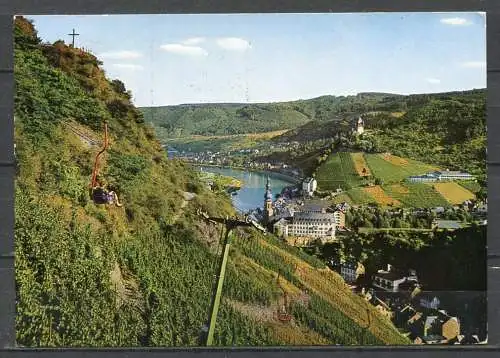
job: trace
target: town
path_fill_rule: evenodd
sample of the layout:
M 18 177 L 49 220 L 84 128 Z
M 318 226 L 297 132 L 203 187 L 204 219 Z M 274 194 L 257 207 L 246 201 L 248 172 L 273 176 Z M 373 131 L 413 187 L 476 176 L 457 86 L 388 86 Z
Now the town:
M 417 344 L 485 344 L 485 339 L 461 327 L 461 316 L 450 314 L 443 308 L 446 298 L 438 291 L 427 291 L 425 282 L 420 282 L 416 271 L 410 268 L 407 272 L 389 264 L 379 269 L 370 277 L 365 277 L 365 270 L 361 262 L 354 260 L 346 260 L 338 257 L 329 259 L 328 266 L 338 272 L 353 291 L 375 306 L 382 314 L 393 322 L 399 330 Z M 261 221 L 271 231 L 290 245 L 307 248 L 322 244 L 342 241 L 343 236 L 353 230 L 346 225 L 346 213 L 357 208 L 346 203 L 330 205 L 321 200 L 315 200 L 314 195 L 317 188 L 317 182 L 312 176 L 304 179 L 300 185 L 287 187 L 273 200 L 271 184 L 268 178 L 262 209 L 258 208 L 250 213 L 252 219 Z M 449 208 L 437 207 L 428 209 L 422 208 L 389 208 L 387 214 L 422 217 L 429 214 L 432 218 L 428 230 L 454 230 L 468 224 L 457 220 L 448 220 L 455 212 L 468 212 L 478 225 L 487 225 L 487 201 L 469 200 Z M 463 178 L 465 174 L 452 172 L 447 177 L 445 172 L 435 180 L 453 180 L 457 177 Z

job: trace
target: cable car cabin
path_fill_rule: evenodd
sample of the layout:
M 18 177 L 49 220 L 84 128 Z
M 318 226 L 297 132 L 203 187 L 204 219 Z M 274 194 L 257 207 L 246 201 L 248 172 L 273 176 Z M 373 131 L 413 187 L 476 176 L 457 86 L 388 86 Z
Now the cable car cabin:
M 119 207 L 123 205 L 119 202 L 117 194 L 113 191 L 108 191 L 104 189 L 101 187 L 97 187 L 92 189 L 91 196 L 94 203 L 100 205 L 114 204 Z
M 92 190 L 92 200 L 97 204 L 107 204 L 113 201 L 114 199 L 112 195 L 102 188 L 98 187 Z

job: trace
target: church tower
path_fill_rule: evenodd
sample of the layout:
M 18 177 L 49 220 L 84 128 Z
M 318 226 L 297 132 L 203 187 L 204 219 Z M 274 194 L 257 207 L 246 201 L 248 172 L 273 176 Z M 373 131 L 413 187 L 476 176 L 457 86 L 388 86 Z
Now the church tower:
M 269 177 L 267 177 L 266 190 L 264 197 L 264 210 L 266 221 L 270 221 L 268 220 L 273 216 L 272 197 L 272 193 L 270 188 L 270 184 Z

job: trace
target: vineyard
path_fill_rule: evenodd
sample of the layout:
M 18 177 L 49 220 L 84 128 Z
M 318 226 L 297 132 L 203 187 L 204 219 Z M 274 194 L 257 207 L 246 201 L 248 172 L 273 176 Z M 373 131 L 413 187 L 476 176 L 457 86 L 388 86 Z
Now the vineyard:
M 414 160 L 398 157 L 387 153 L 377 154 L 339 152 L 330 156 L 317 170 L 316 178 L 320 189 L 334 191 L 340 187 L 346 191 L 333 197 L 332 202 L 337 203 L 345 202 L 355 205 L 361 205 L 376 202 L 384 206 L 414 206 L 429 207 L 437 205 L 448 205 L 448 203 L 439 192 L 425 185 L 403 183 L 405 179 L 412 175 L 422 174 L 437 169 L 434 167 Z M 372 176 L 383 185 L 366 186 L 368 182 L 366 178 Z M 464 197 L 464 191 L 460 197 Z
M 351 156 L 355 166 L 356 172 L 357 172 L 359 176 L 363 177 L 364 176 L 370 176 L 371 174 L 370 170 L 364 158 L 364 153 L 351 153 Z
M 451 204 L 460 204 L 467 200 L 474 199 L 475 195 L 471 192 L 462 186 L 454 182 L 446 182 L 442 183 L 434 183 L 430 184 L 433 188 L 435 190 L 439 193 Z
M 380 178 L 386 184 L 399 182 L 412 175 L 420 175 L 436 169 L 435 167 L 416 161 L 407 159 L 396 159 L 399 157 L 390 156 L 391 160 L 386 160 L 382 154 L 365 154 L 365 158 L 369 166 L 374 177 Z
M 449 203 L 437 192 L 430 186 L 426 184 L 416 183 L 406 183 L 403 185 L 389 185 L 383 186 L 384 191 L 390 196 L 398 200 L 406 206 L 415 207 L 426 207 L 449 206 Z M 407 188 L 407 193 L 403 188 Z
M 372 197 L 378 203 L 383 206 L 399 206 L 400 202 L 387 195 L 381 187 L 377 185 L 377 186 L 370 187 L 364 188 L 364 191 Z
M 356 169 L 351 153 L 345 152 L 341 152 L 336 154 L 331 155 L 326 162 L 319 167 L 317 171 L 316 178 L 318 186 L 321 190 L 335 190 L 340 187 L 345 190 L 361 185 L 363 182 Z

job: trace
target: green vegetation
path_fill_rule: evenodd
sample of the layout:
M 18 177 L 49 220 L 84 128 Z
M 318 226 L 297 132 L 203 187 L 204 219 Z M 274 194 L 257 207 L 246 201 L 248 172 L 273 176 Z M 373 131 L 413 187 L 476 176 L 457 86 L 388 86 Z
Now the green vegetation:
M 293 129 L 312 120 L 321 122 L 331 120 L 345 114 L 354 113 L 367 109 L 375 110 L 389 98 L 397 98 L 401 96 L 379 93 L 361 93 L 355 96 L 324 96 L 312 99 L 278 103 L 246 104 L 227 104 L 223 103 L 209 104 L 186 104 L 174 106 L 154 107 L 141 107 L 145 120 L 159 129 L 160 139 L 183 137 L 191 135 L 201 135 L 210 136 L 266 132 L 285 129 Z
M 190 167 L 176 160 L 168 160 L 152 128 L 145 124 L 140 113 L 130 102 L 131 95 L 120 81 L 106 79 L 97 59 L 84 51 L 66 46 L 61 40 L 51 45 L 41 43 L 32 24 L 21 16 L 15 19 L 15 71 L 16 87 L 15 108 L 16 122 L 15 135 L 17 160 L 15 249 L 17 292 L 16 340 L 19 345 L 34 347 L 75 346 L 80 347 L 133 346 L 199 346 L 201 330 L 207 319 L 215 272 L 220 228 L 205 223 L 195 214 L 199 208 L 213 216 L 235 215 L 234 209 L 226 196 L 211 192 Z M 274 345 L 291 343 L 277 333 L 273 322 L 255 320 L 230 302 L 243 302 L 251 306 L 264 305 L 267 310 L 275 307 L 279 293 L 274 280 L 278 271 L 287 286 L 298 290 L 316 280 L 322 280 L 321 262 L 303 252 L 285 247 L 273 238 L 265 238 L 249 229 L 239 230 L 230 256 L 222 303 L 215 334 L 217 345 Z M 303 322 L 289 328 L 298 337 L 306 328 L 316 333 L 312 343 L 348 341 L 339 328 L 347 325 L 352 332 L 362 322 L 357 316 L 358 307 L 365 309 L 370 306 L 346 289 L 338 275 L 328 272 L 335 280 L 331 291 L 321 293 L 336 316 L 326 317 L 316 329 Z M 100 175 L 105 183 L 119 194 L 123 207 L 94 205 L 87 196 L 95 154 L 101 149 L 67 128 L 67 123 L 76 123 L 89 137 L 101 139 L 104 120 L 109 126 L 111 147 L 102 158 Z M 392 325 L 380 322 L 371 327 L 375 338 L 387 344 L 408 343 Z M 307 279 L 298 279 L 295 269 L 298 264 L 311 268 Z M 365 342 L 356 336 L 348 338 L 351 343 Z M 185 200 L 185 192 L 193 193 L 192 200 Z M 326 332 L 324 327 L 334 328 L 332 332 Z
M 419 207 L 423 208 L 427 207 L 448 206 L 450 205 L 447 200 L 429 185 L 422 183 L 404 183 L 406 184 L 397 186 L 387 185 L 383 186 L 384 191 L 394 198 L 398 200 L 406 206 L 413 207 Z M 404 191 L 400 188 L 408 189 Z
M 346 152 L 341 152 L 336 154 L 331 155 L 327 160 L 318 170 L 316 175 L 316 179 L 318 183 L 318 187 L 322 190 L 335 190 L 340 187 L 344 190 L 347 190 L 362 184 L 362 179 L 357 172 L 354 166 L 350 153 Z
M 365 154 L 366 161 L 374 177 L 379 178 L 385 183 L 394 183 L 402 181 L 412 175 L 420 175 L 436 169 L 436 168 L 414 160 L 404 159 L 406 163 L 403 165 L 397 165 L 383 158 L 383 155 L 379 154 Z

